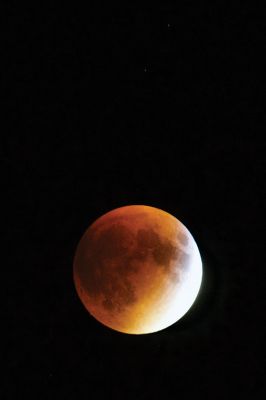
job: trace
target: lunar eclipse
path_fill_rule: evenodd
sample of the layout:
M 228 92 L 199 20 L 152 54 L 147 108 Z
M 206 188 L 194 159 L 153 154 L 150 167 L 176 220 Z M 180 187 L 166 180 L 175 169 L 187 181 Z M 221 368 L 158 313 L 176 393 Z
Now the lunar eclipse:
M 106 326 L 117 331 L 130 334 L 145 334 L 159 331 L 171 325 L 177 321 L 189 310 L 196 298 L 200 288 L 202 277 L 202 264 L 200 254 L 195 241 L 188 229 L 174 216 L 160 209 L 142 205 L 133 205 L 115 209 L 98 218 L 85 232 L 78 245 L 74 259 L 73 273 L 76 290 L 81 301 L 89 313 L 100 322 Z

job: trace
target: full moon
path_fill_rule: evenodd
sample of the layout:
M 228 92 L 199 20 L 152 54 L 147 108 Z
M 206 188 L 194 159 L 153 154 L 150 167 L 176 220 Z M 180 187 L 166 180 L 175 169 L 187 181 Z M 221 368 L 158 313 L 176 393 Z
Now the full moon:
M 73 269 L 74 283 L 80 300 L 91 315 L 104 325 L 114 330 L 129 334 L 144 334 L 156 332 L 166 328 L 178 321 L 190 308 L 194 302 L 200 289 L 202 277 L 202 266 L 201 257 L 195 241 L 188 229 L 174 216 L 160 209 L 143 205 L 131 205 L 118 208 L 106 213 L 89 226 L 80 240 L 75 253 Z

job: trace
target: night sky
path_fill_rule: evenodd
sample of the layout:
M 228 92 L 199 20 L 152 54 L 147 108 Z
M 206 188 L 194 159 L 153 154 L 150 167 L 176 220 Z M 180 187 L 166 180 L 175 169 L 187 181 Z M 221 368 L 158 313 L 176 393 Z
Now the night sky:
M 239 2 L 227 3 L 215 1 L 210 5 L 176 2 L 150 6 L 127 4 L 107 8 L 99 1 L 85 9 L 76 3 L 56 8 L 51 1 L 28 9 L 25 4 L 1 6 L 1 114 L 0 164 L 1 191 L 2 268 L 2 322 L 7 331 L 2 362 L 4 373 L 1 390 L 8 399 L 34 398 L 39 399 L 175 399 L 193 396 L 220 399 L 236 396 L 261 399 L 265 394 L 265 372 L 262 348 L 265 316 L 265 263 L 262 210 L 265 194 L 265 108 L 260 99 L 266 85 L 260 80 L 261 54 L 265 54 L 265 39 L 262 35 L 263 19 L 256 9 Z M 101 325 L 86 312 L 75 291 L 72 274 L 73 259 L 77 244 L 89 225 L 107 211 L 129 204 L 145 204 L 163 209 L 180 219 L 192 233 L 202 254 L 204 278 L 198 300 L 180 321 L 163 331 L 150 335 L 130 336 L 113 331 Z

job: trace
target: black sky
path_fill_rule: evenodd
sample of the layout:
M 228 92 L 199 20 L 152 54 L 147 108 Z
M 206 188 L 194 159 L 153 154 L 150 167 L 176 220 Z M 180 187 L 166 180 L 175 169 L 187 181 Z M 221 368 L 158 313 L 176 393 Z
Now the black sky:
M 40 7 L 17 7 L 12 3 L 1 12 L 2 24 L 1 97 L 3 115 L 0 160 L 1 164 L 2 234 L 4 241 L 2 276 L 4 298 L 3 319 L 9 336 L 4 345 L 4 364 L 6 375 L 2 388 L 8 399 L 22 398 L 25 390 L 29 397 L 41 399 L 174 399 L 191 395 L 225 399 L 232 395 L 262 398 L 265 391 L 265 370 L 263 366 L 262 344 L 265 309 L 263 305 L 265 266 L 262 207 L 265 194 L 265 146 L 263 117 L 265 109 L 260 97 L 266 86 L 259 78 L 260 59 L 265 49 L 265 38 L 262 34 L 263 21 L 258 12 L 245 4 L 214 2 L 210 5 L 187 3 L 147 7 L 134 5 L 105 7 L 99 3 L 85 10 L 79 5 L 55 7 L 51 1 Z M 134 336 L 120 334 L 103 327 L 85 311 L 75 292 L 72 277 L 73 256 L 80 237 L 91 222 L 109 210 L 128 204 L 146 204 L 166 210 L 181 220 L 193 234 L 203 257 L 204 280 L 198 301 L 183 319 L 168 329 L 152 335 Z

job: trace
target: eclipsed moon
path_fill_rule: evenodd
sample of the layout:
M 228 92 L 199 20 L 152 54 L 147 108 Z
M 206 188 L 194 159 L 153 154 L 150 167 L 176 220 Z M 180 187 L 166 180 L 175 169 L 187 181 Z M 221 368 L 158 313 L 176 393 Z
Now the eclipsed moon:
M 176 218 L 170 214 L 160 209 L 142 205 L 133 205 L 115 209 L 98 218 L 85 232 L 78 245 L 74 259 L 74 281 L 77 292 L 82 303 L 90 314 L 107 327 L 127 334 L 144 334 L 159 331 L 171 325 L 177 321 L 189 310 L 196 298 L 200 288 L 202 277 L 202 264 L 200 254 L 195 241 L 186 227 Z

